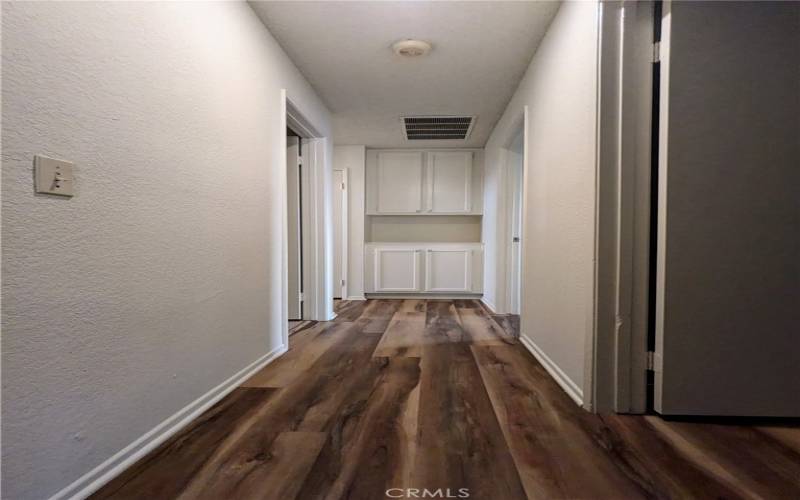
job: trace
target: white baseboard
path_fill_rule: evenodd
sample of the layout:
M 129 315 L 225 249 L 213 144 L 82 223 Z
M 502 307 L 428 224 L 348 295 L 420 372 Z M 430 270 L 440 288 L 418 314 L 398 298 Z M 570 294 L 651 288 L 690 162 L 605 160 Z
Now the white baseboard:
M 363 295 L 359 296 L 349 296 L 345 299 L 347 300 L 350 301 L 363 301 L 367 300 L 365 296 Z
M 579 406 L 583 406 L 583 392 L 580 387 L 565 374 L 556 363 L 545 354 L 528 336 L 521 334 L 519 338 L 521 342 L 542 365 L 545 369 L 559 385 Z
M 488 301 L 485 297 L 481 297 L 480 301 L 487 307 L 492 314 L 497 314 L 497 309 L 495 305 Z
M 401 299 L 434 300 L 438 299 L 447 300 L 475 300 L 479 299 L 483 296 L 478 293 L 443 293 L 419 292 L 417 293 L 369 293 L 367 297 L 369 299 Z
M 253 374 L 287 351 L 286 346 L 281 345 L 261 357 L 174 414 L 74 482 L 52 496 L 50 500 L 73 499 L 84 499 L 99 489 L 141 458 L 167 440 L 232 391 Z

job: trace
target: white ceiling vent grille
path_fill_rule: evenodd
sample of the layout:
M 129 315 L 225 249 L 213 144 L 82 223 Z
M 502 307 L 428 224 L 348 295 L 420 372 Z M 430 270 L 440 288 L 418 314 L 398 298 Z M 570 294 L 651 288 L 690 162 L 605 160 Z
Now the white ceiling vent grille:
M 469 136 L 474 124 L 475 116 L 410 116 L 402 118 L 406 140 L 466 140 Z

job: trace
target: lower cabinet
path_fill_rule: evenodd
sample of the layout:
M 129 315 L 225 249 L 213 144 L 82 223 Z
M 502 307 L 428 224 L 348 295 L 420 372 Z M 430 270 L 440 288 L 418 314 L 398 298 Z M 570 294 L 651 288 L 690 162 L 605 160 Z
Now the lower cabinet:
M 420 258 L 421 250 L 416 248 L 376 247 L 374 251 L 374 292 L 398 292 L 407 293 L 420 291 Z
M 478 243 L 421 243 L 417 244 L 383 243 L 368 243 L 366 247 L 366 293 L 389 293 L 474 294 L 482 292 L 482 274 L 483 260 L 482 245 Z
M 424 292 L 453 293 L 458 292 L 469 293 L 473 291 L 472 269 L 473 265 L 473 249 L 439 249 L 427 248 L 425 252 L 425 273 Z

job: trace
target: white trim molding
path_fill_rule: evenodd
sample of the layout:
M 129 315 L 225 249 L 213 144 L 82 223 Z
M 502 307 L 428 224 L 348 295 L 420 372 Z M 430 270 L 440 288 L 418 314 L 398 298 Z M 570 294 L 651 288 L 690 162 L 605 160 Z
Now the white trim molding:
M 424 292 L 402 293 L 382 293 L 380 292 L 376 293 L 370 292 L 365 300 L 376 299 L 403 299 L 426 300 L 480 300 L 482 296 L 478 293 L 442 293 Z
M 586 376 L 587 398 L 595 412 L 643 413 L 646 408 L 646 356 L 648 315 L 650 208 L 653 8 L 650 2 L 599 2 L 598 29 L 596 191 L 593 309 L 590 320 L 593 327 L 593 337 L 587 340 Z
M 303 161 L 302 191 L 303 203 L 301 208 L 303 220 L 303 287 L 304 291 L 303 320 L 329 321 L 333 318 L 332 299 L 333 234 L 332 229 L 332 167 L 330 163 L 332 155 L 328 138 L 322 136 L 319 127 L 306 118 L 287 95 L 287 89 L 281 89 L 281 96 L 284 113 L 284 126 L 279 132 L 285 140 L 287 125 L 302 137 L 301 146 Z M 284 315 L 282 325 L 288 325 L 288 274 L 286 270 L 288 263 L 288 222 L 285 205 L 286 181 L 285 168 L 279 181 L 283 187 L 281 204 L 283 231 L 283 282 L 282 295 Z M 283 163 L 286 163 L 285 145 L 281 153 Z M 288 342 L 288 328 L 284 335 L 284 343 Z
M 483 305 L 487 307 L 492 314 L 498 314 L 496 306 L 485 298 L 485 296 L 480 297 L 480 301 Z
M 341 247 L 338 249 L 334 249 L 334 252 L 339 251 L 341 254 L 341 260 L 340 277 L 343 282 L 333 283 L 334 290 L 338 288 L 340 290 L 339 294 L 341 298 L 347 297 L 350 285 L 349 280 L 348 264 L 349 256 L 349 208 L 349 176 L 347 167 L 341 168 L 334 167 L 333 172 L 338 171 L 342 173 L 342 184 L 340 188 L 342 192 L 341 222 Z M 334 190 L 340 187 L 333 186 Z
M 223 382 L 172 415 L 102 463 L 51 497 L 50 500 L 74 499 L 85 499 L 120 474 L 133 464 L 177 433 L 232 391 L 248 378 L 287 351 L 286 345 L 282 344 L 259 358 Z
M 583 406 L 584 401 L 583 392 L 579 386 L 567 376 L 553 360 L 546 355 L 544 351 L 537 346 L 528 336 L 521 334 L 519 338 L 521 342 L 542 365 L 545 369 L 578 406 Z

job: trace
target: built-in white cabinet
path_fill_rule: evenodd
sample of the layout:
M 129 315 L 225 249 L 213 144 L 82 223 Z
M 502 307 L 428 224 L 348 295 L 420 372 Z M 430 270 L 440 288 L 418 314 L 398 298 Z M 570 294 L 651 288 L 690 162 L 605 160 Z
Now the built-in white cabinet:
M 466 150 L 454 151 L 373 151 L 368 153 L 366 194 L 368 215 L 436 215 L 481 214 L 482 196 L 482 169 L 475 166 L 475 152 Z
M 378 154 L 376 167 L 373 172 L 375 177 L 375 191 L 376 211 L 380 213 L 408 213 L 415 214 L 423 212 L 423 152 L 393 152 Z
M 377 246 L 373 249 L 374 267 L 374 292 L 383 292 L 411 293 L 420 291 L 420 262 L 422 250 L 416 247 L 401 247 L 393 246 L 385 247 Z
M 482 292 L 482 278 L 483 258 L 482 245 L 478 243 L 370 243 L 366 245 L 366 274 L 365 292 L 370 293 L 392 293 L 396 294 L 417 293 L 446 294 L 477 294 Z
M 425 253 L 425 274 L 424 291 L 440 293 L 471 293 L 474 287 L 472 277 L 474 253 L 473 248 L 426 248 Z
M 427 154 L 428 161 L 426 190 L 428 196 L 426 206 L 426 210 L 431 213 L 470 213 L 472 209 L 471 201 L 472 197 L 472 152 L 459 152 L 431 152 Z

